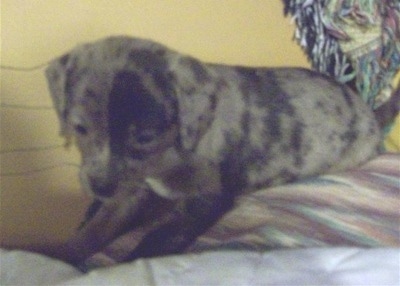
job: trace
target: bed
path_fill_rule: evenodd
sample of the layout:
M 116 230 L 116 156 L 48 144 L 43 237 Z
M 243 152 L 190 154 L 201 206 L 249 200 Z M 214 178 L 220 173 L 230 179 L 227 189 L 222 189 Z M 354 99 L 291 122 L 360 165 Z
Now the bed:
M 133 232 L 120 237 L 102 252 L 96 254 L 85 263 L 90 271 L 85 274 L 62 262 L 37 254 L 15 250 L 1 250 L 1 285 L 261 285 L 400 285 L 400 153 L 386 153 L 361 166 L 339 174 L 330 174 L 283 186 L 266 189 L 239 197 L 234 208 L 229 212 L 212 228 L 195 242 L 185 253 L 180 255 L 138 260 L 130 263 L 119 263 L 137 242 L 138 234 Z
M 311 248 L 294 250 L 279 250 L 267 252 L 235 251 L 213 251 L 200 254 L 191 254 L 143 260 L 93 271 L 88 274 L 83 274 L 70 266 L 43 256 L 17 251 L 1 251 L 2 277 L 2 285 L 399 285 L 399 250 L 394 248 L 375 248 L 371 249 L 355 248 Z

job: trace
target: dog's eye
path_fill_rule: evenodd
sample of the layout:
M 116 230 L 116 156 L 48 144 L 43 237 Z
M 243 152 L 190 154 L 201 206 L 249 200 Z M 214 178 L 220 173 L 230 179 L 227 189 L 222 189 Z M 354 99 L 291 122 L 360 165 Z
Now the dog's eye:
M 145 144 L 150 143 L 157 137 L 157 133 L 153 130 L 146 130 L 139 133 L 135 136 L 137 143 L 141 144 Z
M 129 127 L 129 141 L 131 146 L 135 148 L 146 148 L 150 145 L 159 137 L 160 133 L 158 129 L 150 128 L 137 128 L 137 127 L 133 125 Z
M 88 131 L 86 127 L 80 124 L 76 124 L 74 127 L 75 132 L 80 135 L 87 135 Z

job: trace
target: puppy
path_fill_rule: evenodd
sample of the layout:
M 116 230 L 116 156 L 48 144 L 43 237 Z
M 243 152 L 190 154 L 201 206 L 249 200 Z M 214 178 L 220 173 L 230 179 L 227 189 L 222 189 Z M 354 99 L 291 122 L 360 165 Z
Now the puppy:
M 80 179 L 83 187 L 95 196 L 95 201 L 82 228 L 54 255 L 74 264 L 79 264 L 119 236 L 130 230 L 149 225 L 153 227 L 126 260 L 180 253 L 233 206 L 235 196 L 263 188 L 356 166 L 376 155 L 381 136 L 378 125 L 373 114 L 360 98 L 348 88 L 317 72 L 299 68 L 256 68 L 208 64 L 169 49 L 152 41 L 122 36 L 115 36 L 77 47 L 68 53 L 52 61 L 46 71 L 49 88 L 61 125 L 62 136 L 75 140 L 82 157 Z

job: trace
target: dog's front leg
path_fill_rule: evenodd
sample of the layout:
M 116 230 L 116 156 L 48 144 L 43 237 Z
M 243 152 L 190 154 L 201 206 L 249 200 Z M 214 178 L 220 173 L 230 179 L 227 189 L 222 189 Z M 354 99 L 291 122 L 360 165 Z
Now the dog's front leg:
M 140 258 L 166 255 L 171 254 L 180 253 L 217 221 L 226 211 L 230 209 L 233 203 L 233 195 L 222 191 L 218 169 L 208 162 L 195 158 L 164 172 L 153 178 L 146 180 L 153 192 L 169 200 L 174 202 L 171 219 L 146 235 L 136 248 L 125 260 L 128 261 Z
M 180 253 L 185 250 L 188 246 L 194 242 L 196 238 L 202 234 L 216 222 L 225 212 L 231 208 L 232 204 L 232 197 L 221 194 L 202 194 L 202 195 L 190 197 L 179 203 L 179 210 L 180 214 L 175 217 L 175 219 L 163 225 L 146 235 L 136 248 L 124 261 L 129 261 L 140 258 L 160 256 Z
M 106 246 L 117 237 L 132 229 L 136 226 L 141 223 L 139 216 L 144 205 L 147 204 L 148 194 L 148 190 L 138 190 L 135 196 L 114 199 L 103 202 L 92 218 L 88 221 L 63 245 L 46 254 L 65 261 L 74 265 L 78 265 L 97 252 Z

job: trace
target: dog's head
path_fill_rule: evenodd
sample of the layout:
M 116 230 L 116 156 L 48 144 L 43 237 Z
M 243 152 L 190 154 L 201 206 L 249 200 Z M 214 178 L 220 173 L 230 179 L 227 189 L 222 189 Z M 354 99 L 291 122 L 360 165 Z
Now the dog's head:
M 122 36 L 116 36 L 79 46 L 63 56 L 52 61 L 46 71 L 49 88 L 61 125 L 61 134 L 68 139 L 74 138 L 82 156 L 80 175 L 83 186 L 97 196 L 110 197 L 116 194 L 129 192 L 148 177 L 169 170 L 180 170 L 176 167 L 180 160 L 186 161 L 188 152 L 181 150 L 193 150 L 212 120 L 216 102 L 216 95 L 222 86 L 212 69 L 196 60 L 173 51 L 160 44 L 147 40 Z M 154 190 L 160 194 L 175 197 L 170 191 Z
M 46 71 L 50 92 L 60 120 L 62 134 L 68 138 L 74 138 L 82 156 L 80 175 L 82 184 L 98 196 L 110 197 L 121 189 L 131 189 L 133 182 L 140 180 L 148 172 L 162 164 L 166 152 L 177 139 L 177 105 L 172 75 L 169 71 L 169 61 L 175 55 L 162 46 L 149 41 L 124 37 L 112 37 L 93 43 L 80 46 L 63 56 L 52 61 Z

